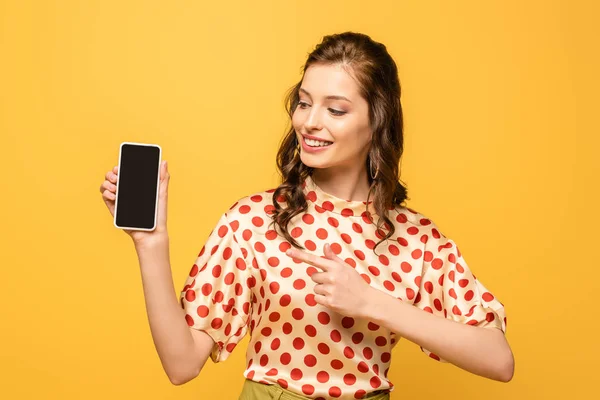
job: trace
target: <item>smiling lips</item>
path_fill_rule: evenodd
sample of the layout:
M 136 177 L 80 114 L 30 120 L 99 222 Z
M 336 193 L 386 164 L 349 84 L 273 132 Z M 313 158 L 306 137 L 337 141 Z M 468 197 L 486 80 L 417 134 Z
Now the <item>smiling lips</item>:
M 310 153 L 313 153 L 322 151 L 330 147 L 333 143 L 334 142 L 328 142 L 319 140 L 315 140 L 308 138 L 305 136 L 303 136 L 302 145 L 303 150 Z

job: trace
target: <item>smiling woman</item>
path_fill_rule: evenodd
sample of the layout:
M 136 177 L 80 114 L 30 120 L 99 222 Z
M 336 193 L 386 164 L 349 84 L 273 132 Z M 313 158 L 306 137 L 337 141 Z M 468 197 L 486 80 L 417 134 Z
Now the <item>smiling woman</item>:
M 239 199 L 224 212 L 198 256 L 179 296 L 189 328 L 207 333 L 215 342 L 210 354 L 214 363 L 226 360 L 246 333 L 251 333 L 244 375 L 246 379 L 240 400 L 280 398 L 297 399 L 388 399 L 395 385 L 388 379 L 392 350 L 401 336 L 413 341 L 433 360 L 453 363 L 470 372 L 504 381 L 512 376 L 512 354 L 505 339 L 506 317 L 503 304 L 472 274 L 455 242 L 445 236 L 430 218 L 406 206 L 407 190 L 399 181 L 399 161 L 403 151 L 403 135 L 399 80 L 396 65 L 384 46 L 363 34 L 347 32 L 326 37 L 308 57 L 302 79 L 290 91 L 286 102 L 292 126 L 283 139 L 277 158 L 283 182 L 276 188 L 260 191 Z

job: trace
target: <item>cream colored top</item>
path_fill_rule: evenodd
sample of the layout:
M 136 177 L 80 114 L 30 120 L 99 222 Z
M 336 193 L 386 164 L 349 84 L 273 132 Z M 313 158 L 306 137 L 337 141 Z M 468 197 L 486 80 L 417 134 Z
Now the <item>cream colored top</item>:
M 393 390 L 393 384 L 388 378 L 392 349 L 400 338 L 393 332 L 368 320 L 341 315 L 314 302 L 314 284 L 309 276 L 318 270 L 307 263 L 294 261 L 284 253 L 292 245 L 275 231 L 270 218 L 274 188 L 241 198 L 221 216 L 198 255 L 180 294 L 180 300 L 188 326 L 207 332 L 215 342 L 211 355 L 213 362 L 225 361 L 246 333 L 250 334 L 244 377 L 266 384 L 278 384 L 284 388 L 313 399 L 337 398 L 356 399 L 376 390 Z M 430 313 L 462 323 L 506 331 L 506 318 L 503 305 L 473 274 L 454 241 L 445 237 L 431 220 L 412 209 L 400 206 L 390 210 L 389 216 L 396 228 L 395 235 L 377 247 L 377 255 L 371 251 L 382 235 L 365 214 L 366 202 L 342 200 L 321 190 L 309 176 L 302 185 L 309 205 L 309 209 L 293 218 L 288 227 L 289 233 L 311 253 L 322 256 L 324 244 L 328 242 L 336 254 L 350 265 L 373 287 Z M 447 361 L 421 347 L 424 353 L 441 362 Z

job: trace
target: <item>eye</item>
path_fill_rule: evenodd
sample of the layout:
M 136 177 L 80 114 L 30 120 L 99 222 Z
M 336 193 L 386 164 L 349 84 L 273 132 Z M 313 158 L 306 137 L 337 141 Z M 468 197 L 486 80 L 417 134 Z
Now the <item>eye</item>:
M 345 114 L 347 112 L 336 110 L 331 108 L 327 109 L 333 114 L 337 116 L 340 116 Z M 308 104 L 304 102 L 300 101 L 298 104 L 298 108 L 299 107 L 302 109 L 306 108 L 303 106 L 308 106 Z
M 340 111 L 333 109 L 330 108 L 329 110 L 335 115 L 339 116 L 342 115 L 343 115 L 347 112 Z

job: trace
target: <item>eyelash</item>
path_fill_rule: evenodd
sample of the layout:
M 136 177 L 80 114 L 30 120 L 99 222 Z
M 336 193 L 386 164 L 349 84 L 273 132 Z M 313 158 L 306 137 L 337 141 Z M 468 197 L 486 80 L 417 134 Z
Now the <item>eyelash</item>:
M 344 115 L 346 112 L 341 111 L 329 108 L 329 109 L 334 115 L 339 116 Z M 303 108 L 302 105 L 309 105 L 306 103 L 301 101 L 298 103 L 298 107 L 299 105 L 301 109 Z

